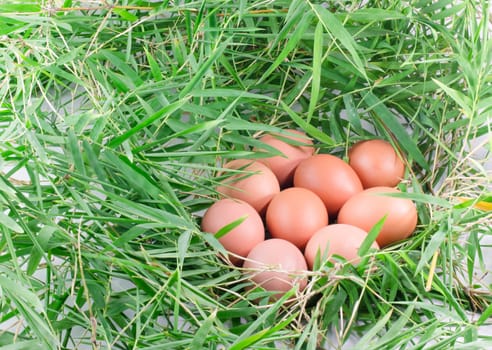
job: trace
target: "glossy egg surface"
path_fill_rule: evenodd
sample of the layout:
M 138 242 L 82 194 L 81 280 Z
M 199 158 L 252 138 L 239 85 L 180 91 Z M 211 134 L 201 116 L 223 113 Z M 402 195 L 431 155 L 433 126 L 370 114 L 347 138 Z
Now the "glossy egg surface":
M 418 220 L 416 207 L 412 200 L 406 198 L 402 198 L 385 195 L 388 194 L 397 194 L 402 193 L 398 190 L 390 187 L 374 187 L 365 190 L 349 199 L 341 209 L 338 216 L 338 223 L 350 224 L 359 227 L 364 230 L 368 231 L 380 220 L 386 215 L 386 220 L 376 240 L 381 247 L 383 247 L 395 242 L 402 240 L 410 236 L 414 232 Z
M 330 216 L 335 216 L 346 201 L 354 195 L 362 191 L 362 185 L 355 171 L 346 163 L 341 159 L 335 156 L 326 154 L 317 154 L 301 162 L 296 169 L 294 176 L 294 186 L 309 189 L 320 197 L 324 203 Z
M 305 251 L 305 257 L 309 267 L 312 269 L 317 255 L 323 261 L 332 259 L 334 255 L 342 257 L 350 263 L 357 264 L 360 260 L 358 253 L 360 247 L 367 236 L 367 232 L 355 226 L 344 224 L 332 224 L 324 227 L 317 231 L 309 241 L 306 246 Z M 379 249 L 378 243 L 374 242 L 371 248 Z
M 317 230 L 328 224 L 328 214 L 323 202 L 315 193 L 307 189 L 292 187 L 284 190 L 274 196 L 267 209 L 266 216 L 266 222 L 268 230 L 272 237 L 284 239 L 292 243 L 302 250 L 305 247 L 306 243 Z
M 292 129 L 288 129 L 289 134 L 274 135 L 270 134 L 264 136 L 260 138 L 260 141 L 276 149 L 283 154 L 266 158 L 261 158 L 258 160 L 270 168 L 277 178 L 282 189 L 292 185 L 293 178 L 295 169 L 300 162 L 313 154 L 314 150 L 311 139 L 307 137 L 305 133 Z M 294 145 L 287 142 L 286 139 L 290 139 L 308 145 Z
M 242 171 L 224 180 L 223 184 L 216 189 L 224 196 L 239 199 L 248 203 L 252 206 L 263 216 L 267 206 L 274 195 L 280 192 L 279 182 L 273 172 L 266 166 L 260 162 L 244 159 L 236 159 L 225 164 L 224 168 Z
M 376 139 L 357 142 L 349 151 L 349 165 L 354 169 L 362 183 L 363 187 L 366 188 L 381 186 L 394 187 L 400 182 L 404 175 L 405 167 L 403 162 L 391 144 L 387 141 Z
M 202 231 L 214 234 L 225 226 L 234 222 L 242 218 L 245 220 L 226 234 L 218 239 L 226 250 L 234 254 L 230 256 L 230 260 L 236 265 L 240 265 L 242 261 L 240 257 L 246 257 L 253 247 L 265 240 L 265 233 L 263 223 L 261 217 L 253 207 L 244 201 L 233 199 L 221 199 L 210 206 L 205 213 L 202 219 L 201 225 Z
M 268 291 L 278 291 L 277 297 L 281 295 L 292 288 L 297 283 L 300 290 L 304 289 L 307 283 L 305 275 L 307 268 L 306 262 L 302 253 L 296 246 L 289 242 L 281 239 L 269 239 L 256 245 L 250 252 L 243 266 L 246 269 L 250 269 L 249 273 L 252 281 L 259 285 Z

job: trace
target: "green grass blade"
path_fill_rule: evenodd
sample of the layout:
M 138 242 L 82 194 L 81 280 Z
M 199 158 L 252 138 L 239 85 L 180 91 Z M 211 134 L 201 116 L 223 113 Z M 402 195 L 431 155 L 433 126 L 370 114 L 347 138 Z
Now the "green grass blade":
M 338 40 L 343 47 L 349 52 L 351 62 L 364 79 L 368 79 L 365 70 L 365 65 L 358 53 L 358 49 L 357 44 L 352 36 L 338 19 L 338 18 L 320 4 L 311 4 L 314 13 L 325 29 L 331 36 L 334 40 Z
M 310 14 L 307 14 L 301 18 L 294 31 L 283 48 L 274 61 L 263 74 L 259 80 L 258 83 L 262 82 L 274 72 L 285 60 L 288 56 L 297 46 L 297 45 L 308 28 L 310 24 L 311 18 Z
M 292 109 L 282 101 L 280 101 L 281 106 L 283 109 L 296 124 L 309 135 L 325 144 L 325 145 L 330 146 L 334 145 L 335 141 L 329 136 L 310 124 L 300 116 Z
M 138 132 L 159 120 L 160 119 L 166 117 L 174 112 L 183 106 L 187 101 L 186 99 L 182 99 L 168 105 L 162 108 L 158 111 L 144 120 L 129 130 L 111 140 L 108 145 L 108 147 L 113 148 L 120 145 Z
M 311 89 L 311 93 L 308 110 L 307 117 L 307 122 L 310 122 L 317 105 L 320 94 L 321 78 L 322 55 L 323 51 L 323 27 L 320 21 L 316 26 L 314 35 L 313 54 L 312 78 Z

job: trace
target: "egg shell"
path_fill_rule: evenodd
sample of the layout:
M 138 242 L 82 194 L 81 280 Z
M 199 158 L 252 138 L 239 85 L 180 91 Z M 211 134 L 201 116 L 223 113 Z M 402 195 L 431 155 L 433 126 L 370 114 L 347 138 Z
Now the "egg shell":
M 202 231 L 214 234 L 218 232 L 223 227 L 241 218 L 245 217 L 244 221 L 223 236 L 218 239 L 227 251 L 242 257 L 246 257 L 253 248 L 258 244 L 264 241 L 265 237 L 264 225 L 260 216 L 254 208 L 244 201 L 233 199 L 221 199 L 210 206 L 206 211 L 202 219 L 201 224 Z M 229 258 L 236 266 L 242 264 L 242 259 L 231 255 Z
M 305 275 L 307 268 L 307 264 L 301 251 L 294 244 L 282 239 L 270 239 L 257 244 L 250 252 L 244 263 L 243 267 L 250 270 L 249 273 L 253 282 L 268 291 L 280 292 L 275 295 L 278 299 L 296 284 L 299 286 L 299 290 L 303 290 L 307 283 L 307 279 Z
M 317 154 L 301 162 L 296 169 L 294 176 L 294 186 L 308 189 L 312 191 L 320 197 L 324 203 L 330 216 L 335 216 L 343 205 L 349 198 L 363 190 L 362 185 L 355 171 L 346 163 L 341 159 L 335 156 L 326 154 Z
M 364 230 L 368 231 L 381 219 L 386 215 L 386 219 L 376 240 L 381 247 L 383 247 L 395 242 L 400 241 L 410 236 L 416 228 L 418 216 L 416 207 L 410 199 L 394 197 L 385 195 L 385 193 L 393 194 L 402 192 L 394 188 L 388 187 L 374 187 L 365 190 L 349 199 L 341 209 L 338 216 L 338 223 L 350 224 L 359 227 Z
M 328 225 L 328 214 L 323 202 L 315 193 L 307 189 L 293 187 L 284 190 L 274 196 L 267 209 L 266 216 L 266 223 L 268 230 L 272 237 L 277 238 L 284 239 L 292 243 L 303 250 L 307 242 L 316 231 L 322 227 Z
M 355 226 L 344 224 L 333 224 L 324 227 L 317 231 L 308 242 L 305 249 L 305 257 L 310 269 L 312 269 L 316 258 L 318 254 L 324 261 L 329 260 L 335 255 L 341 256 L 349 262 L 355 265 L 361 261 L 358 255 L 358 250 L 367 236 L 367 232 Z M 374 242 L 371 248 L 379 249 L 378 243 Z
M 282 153 L 282 155 L 258 159 L 258 161 L 269 167 L 276 176 L 282 189 L 292 185 L 294 173 L 296 168 L 301 161 L 311 156 L 314 152 L 314 147 L 305 145 L 299 146 L 290 144 L 281 138 L 288 139 L 312 145 L 312 140 L 306 136 L 306 134 L 300 131 L 292 129 L 287 129 L 288 132 L 299 136 L 295 136 L 287 134 L 275 135 L 269 134 L 262 137 L 258 140 L 276 149 Z
M 217 191 L 225 197 L 235 198 L 245 201 L 255 208 L 260 215 L 264 215 L 268 204 L 275 194 L 280 193 L 280 187 L 277 179 L 273 172 L 266 166 L 260 162 L 243 159 L 237 159 L 224 164 L 225 169 L 241 170 L 246 172 L 244 173 L 236 174 L 224 180 L 223 185 L 217 187 Z
M 354 169 L 362 183 L 363 187 L 366 188 L 381 186 L 394 187 L 400 182 L 404 175 L 405 167 L 403 162 L 391 144 L 384 140 L 374 139 L 359 142 L 352 146 L 348 152 L 349 160 L 349 165 Z

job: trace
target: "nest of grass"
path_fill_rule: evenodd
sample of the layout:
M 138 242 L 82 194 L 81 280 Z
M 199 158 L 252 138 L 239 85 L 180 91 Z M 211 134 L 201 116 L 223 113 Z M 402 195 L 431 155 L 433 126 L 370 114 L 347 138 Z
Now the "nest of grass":
M 489 2 L 474 0 L 460 2 L 342 1 L 237 1 L 180 2 L 131 0 L 112 3 L 101 1 L 30 2 L 9 0 L 0 4 L 0 173 L 0 311 L 0 344 L 15 348 L 174 349 L 225 348 L 229 349 L 322 348 L 415 349 L 488 348 L 492 342 L 482 331 L 492 313 L 488 253 L 491 241 L 490 120 L 492 93 L 490 14 Z M 240 271 L 221 260 L 218 241 L 199 230 L 200 213 L 212 203 L 221 159 L 258 157 L 252 150 L 256 136 L 284 128 L 297 128 L 311 135 L 320 151 L 344 157 L 352 143 L 377 136 L 394 142 L 406 156 L 409 168 L 402 186 L 419 207 L 419 225 L 413 236 L 376 254 L 357 267 L 341 263 L 314 271 L 304 292 L 294 290 L 273 303 L 266 292 L 244 289 L 251 284 Z

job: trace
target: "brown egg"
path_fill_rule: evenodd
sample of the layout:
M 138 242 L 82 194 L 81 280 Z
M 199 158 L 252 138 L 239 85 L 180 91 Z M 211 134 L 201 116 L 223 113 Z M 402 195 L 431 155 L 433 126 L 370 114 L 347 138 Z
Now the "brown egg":
M 287 240 L 303 250 L 307 242 L 316 231 L 328 224 L 328 214 L 323 202 L 316 194 L 307 189 L 292 187 L 284 190 L 274 196 L 267 209 L 266 216 L 266 225 L 272 237 Z
M 288 135 L 290 134 L 274 135 L 269 134 L 260 138 L 260 141 L 280 151 L 284 155 L 280 156 L 274 156 L 266 158 L 262 158 L 258 160 L 270 168 L 277 178 L 282 189 L 283 188 L 291 186 L 293 180 L 294 172 L 298 164 L 303 160 L 310 157 L 314 152 L 314 147 L 305 145 L 299 146 L 289 144 L 281 138 L 289 139 L 307 144 L 312 145 L 312 140 L 306 136 L 303 132 L 292 129 L 286 129 L 289 132 L 300 136 Z
M 386 220 L 376 240 L 381 248 L 395 242 L 402 240 L 410 236 L 416 228 L 417 220 L 417 211 L 413 202 L 408 199 L 383 195 L 386 193 L 401 193 L 397 189 L 389 187 L 374 187 L 365 190 L 349 199 L 341 209 L 338 216 L 338 223 L 350 224 L 359 227 L 364 230 L 368 231 L 381 219 L 387 214 Z
M 265 240 L 265 234 L 262 219 L 254 208 L 244 201 L 233 199 L 221 199 L 208 208 L 202 219 L 201 225 L 202 231 L 214 234 L 218 232 L 221 228 L 242 218 L 246 219 L 226 234 L 218 239 L 227 251 L 245 258 L 254 246 Z M 230 261 L 239 266 L 242 262 L 241 258 L 230 255 Z
M 274 195 L 280 192 L 280 188 L 277 178 L 269 168 L 263 164 L 258 162 L 245 159 L 237 159 L 225 164 L 224 168 L 245 171 L 245 173 L 236 174 L 225 180 L 216 190 L 224 196 L 239 199 L 248 203 L 252 206 L 263 216 L 266 210 L 268 204 Z
M 314 234 L 307 244 L 305 250 L 305 257 L 309 267 L 313 268 L 318 253 L 319 257 L 323 261 L 330 260 L 335 255 L 341 256 L 349 262 L 355 264 L 360 263 L 360 258 L 358 254 L 358 250 L 367 236 L 367 232 L 355 226 L 344 224 L 334 224 L 323 227 Z M 379 249 L 378 243 L 374 242 L 371 248 Z
M 325 154 L 317 154 L 301 162 L 296 169 L 294 176 L 294 186 L 299 187 L 306 188 L 312 191 L 320 197 L 324 203 L 330 216 L 335 216 L 344 203 L 351 197 L 363 190 L 362 185 L 354 170 L 346 163 L 341 159 L 331 155 Z
M 356 143 L 349 151 L 349 165 L 354 169 L 362 183 L 363 187 L 366 188 L 381 186 L 394 187 L 400 182 L 404 175 L 405 168 L 403 162 L 389 142 L 383 140 L 375 139 Z
M 295 284 L 299 284 L 299 290 L 303 290 L 307 284 L 307 280 L 305 274 L 307 267 L 306 262 L 302 253 L 296 246 L 289 242 L 281 239 L 269 239 L 256 245 L 249 253 L 247 259 L 244 263 L 243 267 L 252 270 L 247 272 L 251 274 L 251 280 L 268 291 L 278 291 L 277 297 L 281 297 L 284 293 L 292 288 Z

